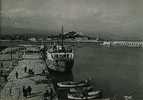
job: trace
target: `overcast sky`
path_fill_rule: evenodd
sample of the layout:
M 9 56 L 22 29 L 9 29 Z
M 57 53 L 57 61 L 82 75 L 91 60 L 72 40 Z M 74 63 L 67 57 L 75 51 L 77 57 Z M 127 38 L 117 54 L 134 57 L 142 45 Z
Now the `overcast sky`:
M 125 35 L 130 35 L 137 36 L 135 35 L 143 36 L 143 0 L 1 0 L 2 7 L 1 11 L 2 23 L 3 26 L 10 26 L 24 28 L 40 29 L 45 30 L 52 30 L 57 31 L 57 28 L 58 30 L 63 23 L 64 26 L 66 31 L 70 31 L 72 30 L 84 32 L 93 32 L 91 33 L 98 32 L 104 32 Z

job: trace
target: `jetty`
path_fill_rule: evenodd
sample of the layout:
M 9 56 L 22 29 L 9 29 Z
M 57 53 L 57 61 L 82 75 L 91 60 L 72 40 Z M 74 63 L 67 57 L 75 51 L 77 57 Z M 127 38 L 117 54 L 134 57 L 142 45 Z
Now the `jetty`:
M 4 85 L 4 86 L 1 91 L 0 96 L 0 100 L 44 100 L 44 96 L 46 93 L 46 91 L 52 90 L 53 92 L 52 100 L 58 100 L 54 87 L 54 86 L 50 78 L 51 77 L 48 77 L 49 72 L 48 71 L 45 63 L 42 59 L 42 56 L 40 52 L 40 48 L 33 46 L 35 47 L 29 46 L 31 47 L 24 47 L 24 50 L 20 50 L 17 52 L 21 52 L 22 56 L 21 56 L 22 58 L 17 61 L 17 66 L 16 64 L 8 75 L 7 80 L 7 81 Z M 26 90 L 28 86 L 29 87 L 31 88 L 31 92 L 29 95 L 25 96 L 24 95 L 23 89 L 25 86 Z M 8 67 L 12 66 L 12 64 L 9 64 Z

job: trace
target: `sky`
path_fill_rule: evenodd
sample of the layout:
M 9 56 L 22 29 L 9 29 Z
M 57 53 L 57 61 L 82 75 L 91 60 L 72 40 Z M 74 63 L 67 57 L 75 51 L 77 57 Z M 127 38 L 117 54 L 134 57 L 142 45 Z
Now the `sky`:
M 143 0 L 1 0 L 1 16 L 0 16 L 2 20 L 1 25 L 5 27 L 27 28 L 51 31 L 59 31 L 62 24 L 64 25 L 65 32 L 66 31 L 80 31 L 86 33 L 91 33 L 93 34 L 97 32 L 111 33 L 117 35 L 137 37 L 143 37 Z

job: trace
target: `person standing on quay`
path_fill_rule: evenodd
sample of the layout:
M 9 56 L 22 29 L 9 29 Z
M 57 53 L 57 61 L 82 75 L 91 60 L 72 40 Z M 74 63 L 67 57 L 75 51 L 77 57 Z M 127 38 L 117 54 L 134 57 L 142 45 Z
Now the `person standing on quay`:
M 25 86 L 23 86 L 23 95 L 26 99 L 27 97 L 27 89 L 26 91 Z
M 7 77 L 9 76 L 5 74 L 4 77 L 5 81 L 8 81 Z
M 31 94 L 32 89 L 31 86 L 28 86 L 27 89 L 29 97 Z
M 24 72 L 27 72 L 27 66 L 24 67 Z
M 9 89 L 9 94 L 12 95 L 12 85 Z
M 53 89 L 52 88 L 48 89 L 51 90 L 49 92 L 50 96 L 50 100 L 53 100 Z
M 18 79 L 18 72 L 16 71 L 15 75 L 16 73 L 16 79 Z

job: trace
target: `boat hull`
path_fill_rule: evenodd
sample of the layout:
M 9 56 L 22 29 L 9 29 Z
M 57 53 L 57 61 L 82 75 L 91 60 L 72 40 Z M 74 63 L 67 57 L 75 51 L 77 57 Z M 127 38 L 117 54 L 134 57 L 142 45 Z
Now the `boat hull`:
M 48 59 L 46 59 L 46 63 L 49 70 L 49 71 L 54 72 L 52 71 L 57 72 L 68 72 L 72 70 L 74 64 L 74 60 L 73 59 L 62 61 L 64 64 L 65 65 L 55 65 L 54 62 L 56 62 Z
M 68 99 L 73 100 L 88 100 L 101 98 L 100 94 L 101 96 L 101 91 L 91 91 L 93 92 L 88 92 L 87 96 L 85 96 L 82 94 L 76 95 L 72 95 L 77 93 L 75 93 L 71 94 L 73 93 L 68 93 Z
M 87 86 L 87 83 L 85 82 L 78 82 L 69 81 L 65 82 L 61 82 L 57 83 L 57 87 L 58 86 L 61 88 L 71 88 L 82 87 Z

